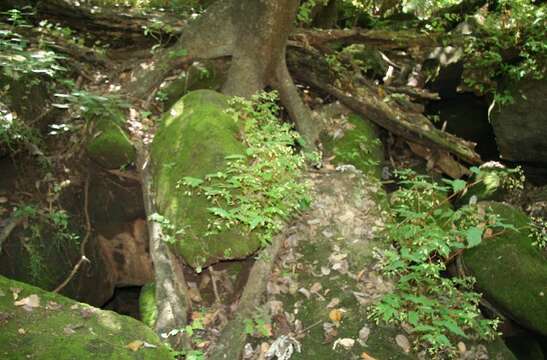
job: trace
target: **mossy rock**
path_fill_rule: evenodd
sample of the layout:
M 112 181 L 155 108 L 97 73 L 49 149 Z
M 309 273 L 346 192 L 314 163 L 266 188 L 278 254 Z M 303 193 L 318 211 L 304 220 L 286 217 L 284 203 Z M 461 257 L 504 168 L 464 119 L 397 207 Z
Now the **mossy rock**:
M 124 130 L 120 126 L 123 122 L 123 118 L 121 114 L 114 115 L 96 120 L 92 137 L 87 141 L 86 148 L 89 157 L 103 167 L 109 169 L 116 169 L 127 165 L 135 160 L 136 152 L 134 147 Z
M 383 205 L 375 200 L 376 192 L 383 192 L 375 177 L 335 172 L 322 174 L 312 178 L 313 186 L 313 202 L 310 209 L 294 226 L 294 233 L 288 243 L 296 245 L 279 257 L 288 263 L 275 274 L 281 278 L 288 279 L 288 290 L 275 294 L 276 286 L 270 286 L 271 294 L 269 300 L 281 301 L 285 312 L 294 315 L 309 331 L 300 339 L 302 352 L 293 354 L 290 360 L 364 359 L 363 352 L 378 360 L 425 358 L 412 351 L 406 352 L 396 343 L 396 335 L 405 335 L 410 342 L 414 339 L 401 328 L 387 323 L 376 324 L 368 318 L 370 314 L 368 306 L 383 295 L 393 291 L 393 283 L 375 270 L 376 261 L 373 256 L 374 249 L 384 249 L 390 246 L 382 237 L 381 228 L 389 215 Z M 467 359 L 475 359 L 472 352 L 484 347 L 488 353 L 488 359 L 515 359 L 499 337 L 491 342 L 479 342 L 462 338 L 471 354 L 465 354 Z M 334 308 L 343 309 L 343 315 L 336 329 L 337 334 L 326 340 L 323 323 L 333 323 L 330 313 L 332 301 L 337 301 Z M 338 346 L 333 350 L 334 341 L 344 338 L 355 339 L 354 346 L 349 349 Z M 364 344 L 359 341 L 359 332 L 365 326 L 371 331 Z M 347 262 L 347 270 L 337 271 L 335 266 L 338 261 Z M 298 254 L 293 262 L 289 260 L 291 254 Z M 312 288 L 321 290 L 310 294 Z
M 383 144 L 379 141 L 377 131 L 374 125 L 358 116 L 353 114 L 348 116 L 348 120 L 347 125 L 342 134 L 335 137 L 329 134 L 323 136 L 323 143 L 325 151 L 329 156 L 335 155 L 333 162 L 335 164 L 351 164 L 364 173 L 380 177 L 381 171 L 380 163 L 384 160 Z
M 188 194 L 186 189 L 180 188 L 179 183 L 186 177 L 202 178 L 206 175 L 216 173 L 225 169 L 228 155 L 243 154 L 246 148 L 239 139 L 240 128 L 231 116 L 226 113 L 228 97 L 210 90 L 199 90 L 190 93 L 177 102 L 163 118 L 153 142 L 151 154 L 157 209 L 175 228 L 184 233 L 178 234 L 175 249 L 187 264 L 195 268 L 203 267 L 221 260 L 243 258 L 255 252 L 261 246 L 258 237 L 240 227 L 233 227 L 220 233 L 206 236 L 209 230 L 208 226 L 215 218 L 208 210 L 212 205 L 206 197 L 195 193 Z
M 156 334 L 144 324 L 132 318 L 101 310 L 40 289 L 35 287 L 0 276 L 0 358 L 7 359 L 128 359 L 174 359 L 170 352 L 160 341 Z M 40 301 L 40 306 L 25 310 L 23 306 L 14 306 L 13 289 L 20 289 L 17 299 L 23 299 L 31 295 L 37 295 Z M 146 342 L 156 347 L 142 347 L 134 352 L 126 346 L 135 341 Z
M 155 328 L 154 327 L 157 317 L 157 312 L 155 292 L 156 290 L 155 283 L 149 283 L 142 287 L 139 298 L 139 307 L 141 319 L 142 323 L 143 322 L 151 328 Z
M 484 240 L 480 245 L 466 251 L 463 255 L 463 260 L 466 270 L 477 279 L 477 285 L 494 305 L 521 324 L 544 335 L 547 335 L 547 260 L 545 254 L 532 244 L 532 240 L 529 236 L 529 217 L 521 211 L 503 203 L 485 202 L 479 205 L 491 208 L 493 212 L 499 215 L 506 223 L 514 225 L 519 231 L 505 229 L 493 238 Z

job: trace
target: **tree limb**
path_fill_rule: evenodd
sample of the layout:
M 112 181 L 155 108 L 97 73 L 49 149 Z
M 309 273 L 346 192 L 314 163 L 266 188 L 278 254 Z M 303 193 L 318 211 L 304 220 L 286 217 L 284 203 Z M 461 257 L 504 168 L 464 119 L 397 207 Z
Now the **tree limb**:
M 462 160 L 470 164 L 482 164 L 479 154 L 474 151 L 476 144 L 459 138 L 451 134 L 442 131 L 434 127 L 429 120 L 423 114 L 410 114 L 399 110 L 397 106 L 389 105 L 370 89 L 364 87 L 359 89 L 362 93 L 359 97 L 351 96 L 331 85 L 320 81 L 317 77 L 306 70 L 302 69 L 298 73 L 299 79 L 312 86 L 336 98 L 353 111 L 360 114 L 369 120 L 395 134 L 413 142 L 426 146 L 445 150 Z

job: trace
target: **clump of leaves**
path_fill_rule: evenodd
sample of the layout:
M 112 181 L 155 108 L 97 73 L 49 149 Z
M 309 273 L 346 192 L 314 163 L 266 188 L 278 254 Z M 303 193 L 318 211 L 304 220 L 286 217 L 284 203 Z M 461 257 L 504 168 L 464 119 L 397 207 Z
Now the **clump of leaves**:
M 245 155 L 231 155 L 227 157 L 228 162 L 224 171 L 208 175 L 201 179 L 189 177 L 182 178 L 179 184 L 191 194 L 196 193 L 205 195 L 213 205 L 207 210 L 214 215 L 213 220 L 209 225 L 209 234 L 214 234 L 237 225 L 241 225 L 250 232 L 256 230 L 262 243 L 266 244 L 270 242 L 274 234 L 280 230 L 284 221 L 309 202 L 308 195 L 308 185 L 300 179 L 306 163 L 307 155 L 297 152 L 293 145 L 299 140 L 299 136 L 288 124 L 280 123 L 278 117 L 280 109 L 276 102 L 278 95 L 274 92 L 260 92 L 249 101 L 241 98 L 234 98 L 228 111 L 243 128 L 243 141 L 247 147 Z
M 479 93 L 496 93 L 496 100 L 500 103 L 513 102 L 513 97 L 509 93 L 497 92 L 497 84 L 492 80 L 502 76 L 511 81 L 517 81 L 525 78 L 542 79 L 546 71 L 547 47 L 545 40 L 547 34 L 546 25 L 547 7 L 546 3 L 538 4 L 531 0 L 502 0 L 498 2 L 496 11 L 489 12 L 485 10 L 473 19 L 480 25 L 477 33 L 466 36 L 465 47 L 466 60 L 465 65 L 465 84 Z
M 487 213 L 475 204 L 452 210 L 448 203 L 448 194 L 463 192 L 466 186 L 459 181 L 447 181 L 450 186 L 440 185 L 423 176 L 417 175 L 409 170 L 397 172 L 403 186 L 391 200 L 395 216 L 394 222 L 386 226 L 387 235 L 394 245 L 391 249 L 377 253 L 380 269 L 383 274 L 395 280 L 396 287 L 394 292 L 386 295 L 376 304 L 372 306 L 370 317 L 378 322 L 382 321 L 407 326 L 415 337 L 417 347 L 424 344 L 431 356 L 440 358 L 456 354 L 455 338 L 474 339 L 489 339 L 496 335 L 497 319 L 491 320 L 482 318 L 478 307 L 481 295 L 473 291 L 474 279 L 470 277 L 445 277 L 446 265 L 464 250 L 479 245 L 483 237 L 495 236 L 491 228 L 506 228 L 511 227 L 500 222 L 496 216 Z
M 529 235 L 533 240 L 532 244 L 540 249 L 547 249 L 547 220 L 539 217 L 532 217 L 531 230 Z

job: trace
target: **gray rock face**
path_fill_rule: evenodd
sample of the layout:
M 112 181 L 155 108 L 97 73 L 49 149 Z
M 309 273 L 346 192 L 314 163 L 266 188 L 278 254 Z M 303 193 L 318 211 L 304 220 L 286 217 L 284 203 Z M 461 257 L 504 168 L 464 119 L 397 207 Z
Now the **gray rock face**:
M 517 161 L 537 163 L 547 165 L 547 82 L 543 80 L 524 80 L 512 88 L 514 103 L 498 107 L 492 112 L 492 123 L 499 151 L 503 159 Z

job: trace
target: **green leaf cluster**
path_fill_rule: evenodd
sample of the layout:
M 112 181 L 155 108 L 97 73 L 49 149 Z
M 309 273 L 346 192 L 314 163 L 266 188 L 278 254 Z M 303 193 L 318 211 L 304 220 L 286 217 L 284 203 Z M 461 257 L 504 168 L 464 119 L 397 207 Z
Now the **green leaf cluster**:
M 243 225 L 249 232 L 256 231 L 263 245 L 270 242 L 272 238 L 281 228 L 284 221 L 309 202 L 307 183 L 302 181 L 302 172 L 306 164 L 306 155 L 298 152 L 295 146 L 300 137 L 287 123 L 280 123 L 278 116 L 280 109 L 276 102 L 277 94 L 262 92 L 247 100 L 240 98 L 233 98 L 229 112 L 242 127 L 242 140 L 246 146 L 245 154 L 227 156 L 228 163 L 224 171 L 210 174 L 201 179 L 190 177 L 186 177 L 180 180 L 178 186 L 184 189 L 190 196 L 194 192 L 205 195 L 212 205 L 207 210 L 214 215 L 213 220 L 208 226 L 209 230 L 208 235 L 215 234 L 237 225 Z
M 428 178 L 407 170 L 398 173 L 402 186 L 392 197 L 392 204 L 395 215 L 393 222 L 386 226 L 386 234 L 394 246 L 376 254 L 381 272 L 395 281 L 395 291 L 387 294 L 376 304 L 371 307 L 370 317 L 375 320 L 406 326 L 414 337 L 416 348 L 425 347 L 432 357 L 439 358 L 455 355 L 457 339 L 489 339 L 496 335 L 496 327 L 499 321 L 482 318 L 478 307 L 481 296 L 473 290 L 474 279 L 466 276 L 454 277 L 447 277 L 447 265 L 455 259 L 461 252 L 478 245 L 487 234 L 492 237 L 492 228 L 505 227 L 496 217 L 487 213 L 474 204 L 453 211 L 448 202 L 449 193 L 457 194 L 465 190 L 468 185 L 461 180 L 450 180 L 446 182 L 449 186 L 433 182 Z

